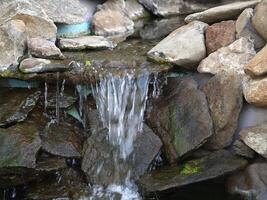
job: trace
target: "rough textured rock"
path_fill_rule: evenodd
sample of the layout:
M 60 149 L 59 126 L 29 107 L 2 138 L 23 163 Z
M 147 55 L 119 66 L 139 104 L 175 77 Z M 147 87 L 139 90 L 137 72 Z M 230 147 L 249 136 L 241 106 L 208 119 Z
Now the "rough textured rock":
M 147 121 L 154 132 L 159 135 L 164 145 L 164 150 L 169 162 L 174 163 L 182 156 L 199 147 L 213 134 L 212 120 L 209 113 L 208 104 L 204 93 L 198 89 L 197 83 L 191 78 L 169 78 L 167 87 L 162 89 L 164 90 L 163 97 L 159 98 L 153 105 L 153 110 L 149 113 Z
M 19 68 L 21 72 L 26 73 L 36 73 L 55 72 L 63 72 L 68 70 L 72 68 L 72 65 L 74 65 L 74 62 L 70 62 L 66 60 L 67 61 L 52 60 L 37 58 L 26 58 L 28 59 L 24 59 L 20 64 Z
M 55 41 L 56 37 L 57 28 L 56 27 L 52 20 L 49 18 L 40 5 L 35 2 L 28 0 L 16 0 L 12 1 L 4 1 L 0 3 L 0 24 L 4 24 L 8 21 L 14 19 L 20 20 L 24 22 L 26 26 L 26 31 L 29 38 L 40 37 L 47 39 L 51 39 Z
M 66 123 L 62 123 L 60 124 L 48 124 L 44 130 L 40 135 L 42 142 L 42 149 L 54 155 L 65 157 L 79 157 L 81 156 L 82 146 L 82 138 L 77 127 L 74 126 Z
M 11 20 L 4 25 L 0 26 L 0 47 L 3 51 L 0 51 L 0 73 L 3 73 L 12 70 L 17 67 L 19 63 L 19 59 L 23 56 L 26 49 L 26 28 L 24 22 L 20 20 Z
M 16 123 L 24 121 L 27 117 L 30 111 L 34 108 L 36 104 L 39 99 L 41 93 L 42 92 L 38 91 L 23 89 L 1 89 L 0 94 L 0 127 L 6 127 Z
M 164 168 L 163 169 L 154 171 L 150 174 L 143 176 L 139 181 L 140 186 L 146 191 L 149 192 L 163 191 L 168 189 L 180 187 L 199 182 L 216 178 L 230 173 L 246 166 L 247 161 L 241 158 L 236 157 L 227 151 L 221 150 L 211 154 L 207 156 L 186 162 L 177 166 Z
M 106 49 L 113 48 L 117 45 L 114 45 L 111 41 L 106 38 L 102 36 L 83 36 L 85 37 L 73 38 L 65 38 L 67 39 L 61 38 L 59 41 L 59 48 L 63 50 L 77 50 L 96 49 Z
M 267 23 L 266 25 L 267 17 L 267 1 L 265 0 L 264 0 L 256 6 L 254 13 L 255 13 L 252 19 L 252 24 L 253 26 L 262 37 L 267 41 Z
M 149 58 L 154 60 L 158 62 L 169 62 L 189 69 L 193 69 L 206 55 L 206 50 L 204 38 L 204 32 L 208 25 L 204 23 L 195 21 L 189 24 L 181 27 L 174 31 L 148 52 Z
M 253 40 L 254 45 L 256 49 L 262 48 L 265 44 L 265 42 L 263 39 L 257 32 L 252 25 L 252 18 L 254 15 L 254 11 L 252 8 L 248 8 L 244 10 L 238 18 L 236 22 L 236 32 L 237 32 L 236 36 L 238 39 L 242 37 Z
M 242 107 L 243 101 L 242 89 L 241 82 L 239 77 L 233 73 L 221 73 L 223 74 L 218 74 L 208 81 L 208 82 L 202 89 L 206 95 L 208 102 L 212 120 L 213 120 L 214 133 L 208 141 L 205 146 L 210 149 L 221 149 L 229 146 L 233 140 L 233 138 L 237 125 L 240 112 Z
M 264 157 L 267 158 L 267 124 L 265 123 L 259 125 L 245 129 L 240 132 L 240 136 L 242 141 L 252 149 Z
M 31 55 L 35 57 L 51 59 L 64 59 L 64 57 L 59 48 L 56 47 L 55 43 L 45 39 L 41 38 L 30 38 L 32 39 L 28 39 L 27 43 L 28 47 L 28 50 Z
M 235 41 L 235 34 L 236 36 L 235 30 L 236 32 L 235 25 L 235 21 L 229 20 L 231 21 L 225 21 L 218 23 L 216 23 L 208 27 L 205 33 L 205 34 L 207 53 L 208 54 L 212 53 L 219 49 L 219 48 L 227 46 L 233 42 Z
M 216 51 L 217 52 L 212 53 L 200 63 L 197 70 L 201 73 L 208 73 L 215 74 L 220 73 L 224 71 L 226 72 L 233 71 L 240 75 L 244 75 L 244 65 L 246 64 L 255 56 L 256 52 L 255 52 L 253 43 L 247 39 L 243 38 L 241 38 L 236 41 L 228 46 L 227 47 L 223 47 Z
M 265 75 L 267 72 L 267 46 L 266 46 L 260 51 L 259 51 L 253 59 L 252 58 L 246 66 L 245 64 L 245 70 L 246 74 L 250 75 L 251 77 L 255 77 Z
M 240 199 L 250 199 L 265 200 L 266 198 L 267 182 L 266 184 L 267 176 L 267 164 L 265 163 L 256 163 L 249 165 L 246 169 L 231 176 L 227 181 L 227 186 L 228 192 L 229 192 L 237 198 Z
M 234 154 L 240 156 L 245 157 L 243 158 L 253 159 L 255 157 L 256 153 L 243 142 L 239 139 L 237 139 L 233 144 L 233 145 L 232 149 Z
M 40 5 L 41 7 L 49 17 L 51 19 L 56 23 L 67 24 L 77 24 L 85 22 L 87 19 L 86 17 L 87 13 L 87 9 L 85 5 L 80 2 L 82 1 L 76 0 L 56 0 L 58 1 L 50 0 L 32 0 L 34 1 Z
M 252 8 L 256 6 L 260 1 L 261 0 L 252 0 L 254 1 L 237 2 L 230 4 L 220 6 L 212 8 L 209 9 L 202 12 L 192 14 L 186 17 L 185 20 L 188 23 L 197 20 L 202 21 L 206 23 L 212 23 L 220 21 L 227 20 L 236 19 L 244 9 L 248 8 Z

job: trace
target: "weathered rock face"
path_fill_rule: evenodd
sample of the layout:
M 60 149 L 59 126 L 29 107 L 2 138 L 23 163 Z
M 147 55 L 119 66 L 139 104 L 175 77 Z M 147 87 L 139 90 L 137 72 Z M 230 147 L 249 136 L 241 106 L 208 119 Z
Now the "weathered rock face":
M 267 158 L 267 133 L 267 124 L 263 123 L 264 124 L 259 125 L 249 128 L 242 130 L 240 133 L 241 140 L 252 149 L 264 157 Z
M 241 81 L 239 77 L 233 73 L 223 73 L 217 75 L 211 79 L 205 86 L 204 84 L 203 90 L 207 97 L 208 102 L 212 120 L 213 120 L 214 133 L 211 137 L 206 144 L 206 147 L 212 149 L 221 149 L 226 147 L 230 145 L 233 140 L 233 138 L 237 125 L 240 111 L 241 111 L 243 100 Z
M 32 38 L 37 37 L 41 37 L 47 39 L 55 40 L 56 39 L 56 35 L 57 29 L 54 23 L 53 22 L 47 15 L 40 6 L 40 5 L 32 1 L 28 0 L 16 0 L 12 1 L 5 1 L 1 2 L 0 7 L 0 24 L 4 24 L 8 21 L 14 19 L 20 20 L 24 22 L 26 26 L 26 30 L 28 37 Z
M 210 116 L 207 101 L 204 93 L 198 89 L 197 83 L 191 78 L 175 78 L 168 80 L 168 87 L 162 90 L 165 91 L 164 96 L 154 103 L 152 111 L 149 114 L 147 121 L 156 134 L 159 135 L 164 145 L 164 150 L 170 163 L 175 163 L 180 157 L 202 145 L 213 133 L 212 120 Z
M 12 70 L 17 67 L 19 63 L 19 59 L 23 56 L 26 49 L 26 28 L 24 22 L 20 20 L 10 20 L 12 21 L 8 22 L 4 25 L 0 26 L 0 41 L 1 39 L 0 47 L 2 50 L 0 53 L 0 73 L 8 72 L 8 71 Z
M 171 63 L 190 69 L 194 69 L 197 64 L 206 56 L 206 50 L 204 38 L 204 32 L 208 25 L 204 23 L 195 21 L 185 26 L 180 27 L 164 39 L 157 45 L 148 52 L 148 56 L 149 58 L 158 62 L 167 62 Z
M 265 0 L 264 0 L 256 6 L 255 10 L 255 14 L 252 19 L 252 24 L 253 26 L 262 37 L 267 41 L 267 27 L 266 23 L 267 17 L 267 1 Z
M 51 59 L 64 59 L 64 57 L 59 48 L 57 48 L 54 42 L 49 41 L 42 38 L 31 38 L 30 40 L 29 38 L 27 42 L 28 46 L 28 50 L 31 55 L 35 57 Z
M 86 18 L 87 10 L 85 6 L 78 0 L 59 0 L 55 1 L 51 0 L 32 0 L 34 1 L 40 5 L 41 7 L 49 17 L 51 19 L 56 23 L 67 24 L 77 24 L 81 23 L 86 22 Z
M 180 187 L 194 183 L 200 182 L 206 180 L 213 179 L 230 173 L 241 168 L 246 166 L 247 161 L 241 158 L 236 157 L 227 151 L 221 150 L 201 158 L 189 161 L 177 166 L 164 168 L 160 170 L 155 171 L 150 174 L 144 176 L 139 180 L 140 185 L 145 191 L 150 192 L 163 191 L 171 188 L 175 188 Z
M 235 21 L 229 20 L 231 21 L 225 21 L 218 23 L 212 25 L 208 27 L 205 34 L 206 42 L 207 54 L 209 54 L 214 52 L 220 48 L 223 47 L 227 46 L 233 42 L 235 41 L 235 30 L 236 32 L 235 25 Z
M 249 165 L 244 171 L 236 173 L 229 178 L 227 182 L 227 186 L 228 192 L 232 193 L 231 194 L 242 199 L 247 199 L 251 198 L 259 200 L 263 200 L 266 199 L 266 191 L 267 187 L 266 183 L 267 175 L 266 170 L 267 172 L 267 164 L 265 163 L 256 163 Z
M 35 106 L 40 96 L 41 92 L 39 91 L 28 90 L 20 89 L 21 90 L 15 89 L 1 89 L 0 94 L 0 127 L 6 127 L 16 123 L 24 121 L 27 117 L 29 113 Z
M 238 18 L 236 22 L 236 32 L 237 32 L 236 36 L 238 39 L 242 37 L 253 40 L 254 45 L 256 49 L 262 48 L 265 44 L 265 42 L 263 39 L 257 32 L 252 25 L 252 18 L 254 15 L 254 11 L 252 8 L 248 8 L 244 10 Z
M 77 50 L 96 49 L 104 49 L 113 48 L 117 45 L 114 45 L 111 41 L 106 38 L 102 36 L 83 36 L 85 37 L 75 38 L 70 38 L 66 39 L 62 38 L 59 40 L 59 48 L 63 50 Z
M 243 10 L 247 8 L 252 8 L 256 6 L 260 1 L 261 0 L 255 0 L 253 1 L 238 2 L 234 3 L 225 5 L 212 8 L 209 9 L 202 12 L 192 14 L 186 17 L 185 20 L 188 23 L 197 20 L 207 23 L 212 23 L 225 20 L 229 20 L 236 19 Z
M 20 64 L 19 68 L 21 72 L 26 73 L 35 73 L 54 72 L 63 72 L 69 70 L 74 64 L 74 62 L 64 61 L 52 60 L 37 58 L 26 58 L 28 59 L 24 59 Z
M 256 52 L 255 52 L 253 43 L 247 39 L 243 38 L 242 38 L 227 46 L 228 47 L 223 47 L 211 54 L 206 58 L 202 60 L 198 67 L 198 71 L 201 73 L 206 73 L 217 74 L 222 72 L 226 72 L 233 71 L 240 75 L 244 75 L 244 65 L 246 64 L 255 56 Z
M 261 51 L 257 53 L 255 57 L 251 60 L 249 62 L 246 66 L 245 64 L 245 72 L 251 76 L 253 76 L 252 77 L 265 75 L 267 72 L 267 46 L 265 46 Z

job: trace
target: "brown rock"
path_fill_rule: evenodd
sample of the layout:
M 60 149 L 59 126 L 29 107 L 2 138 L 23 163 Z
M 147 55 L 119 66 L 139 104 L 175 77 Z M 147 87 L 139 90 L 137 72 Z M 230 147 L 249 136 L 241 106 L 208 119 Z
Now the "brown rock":
M 231 20 L 229 21 L 225 21 L 218 23 L 212 25 L 207 28 L 206 33 L 206 41 L 207 53 L 209 54 L 216 51 L 217 50 L 222 47 L 224 47 L 230 44 L 235 41 L 235 21 Z
M 254 76 L 258 76 L 265 75 L 267 72 L 267 46 L 265 46 L 261 51 L 257 53 L 255 57 L 246 65 L 245 66 L 245 72 L 251 76 L 254 77 Z
M 267 41 L 267 22 L 266 24 L 267 18 L 267 1 L 265 0 L 262 1 L 262 2 L 257 5 L 255 9 L 255 13 L 252 19 L 252 24 L 259 34 Z
M 224 148 L 230 145 L 233 139 L 233 136 L 237 127 L 238 118 L 242 107 L 243 99 L 241 84 L 241 80 L 236 74 L 232 73 L 222 73 L 215 76 L 205 85 L 204 84 L 203 90 L 206 94 L 213 123 L 214 129 L 214 133 L 211 137 L 206 144 L 206 147 L 210 149 L 219 149 Z

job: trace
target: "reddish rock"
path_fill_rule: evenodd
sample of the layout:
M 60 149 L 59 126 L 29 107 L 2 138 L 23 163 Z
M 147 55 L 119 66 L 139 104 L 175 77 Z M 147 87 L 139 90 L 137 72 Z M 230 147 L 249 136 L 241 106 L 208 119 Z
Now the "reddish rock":
M 220 48 L 223 47 L 227 46 L 233 42 L 235 41 L 236 30 L 235 27 L 235 21 L 231 20 L 229 21 L 225 21 L 218 23 L 216 23 L 208 27 L 206 31 L 206 43 L 207 53 L 209 54 L 214 52 Z

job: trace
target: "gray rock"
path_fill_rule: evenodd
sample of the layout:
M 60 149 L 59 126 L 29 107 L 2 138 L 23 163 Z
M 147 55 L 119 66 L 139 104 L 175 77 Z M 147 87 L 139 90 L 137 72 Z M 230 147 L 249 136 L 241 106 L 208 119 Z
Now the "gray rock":
M 19 68 L 21 72 L 26 73 L 36 73 L 55 72 L 63 72 L 69 70 L 74 63 L 74 62 L 65 61 L 53 60 L 44 59 L 38 58 L 26 58 L 28 59 L 24 59 L 20 64 Z
M 59 40 L 59 48 L 63 50 L 79 50 L 98 49 L 106 49 L 113 48 L 117 45 L 114 45 L 111 41 L 106 38 L 102 36 L 83 36 L 85 37 L 74 38 L 70 38 L 66 39 L 62 38 Z
M 17 67 L 19 63 L 19 59 L 23 56 L 26 49 L 26 28 L 24 22 L 20 20 L 11 20 L 4 25 L 0 26 L 0 41 L 1 39 L 0 47 L 2 50 L 0 53 L 0 73 L 7 73 L 17 68 Z
M 55 41 L 56 37 L 57 28 L 56 27 L 52 20 L 49 18 L 40 5 L 35 2 L 28 0 L 15 0 L 13 1 L 2 1 L 0 4 L 0 24 L 2 25 L 11 20 L 11 19 L 15 19 L 20 20 L 24 22 L 26 26 L 26 31 L 29 38 L 40 37 L 47 39 L 50 39 Z
M 186 17 L 185 20 L 188 23 L 197 20 L 207 23 L 212 23 L 221 21 L 225 20 L 229 20 L 236 19 L 244 9 L 248 8 L 252 8 L 256 6 L 260 1 L 261 0 L 252 0 L 254 1 L 237 2 L 212 8 L 209 9 L 202 12 L 192 14 Z
M 64 57 L 59 48 L 56 47 L 55 43 L 45 39 L 41 38 L 31 38 L 30 40 L 29 38 L 27 42 L 28 46 L 28 50 L 31 55 L 35 57 L 41 58 L 52 59 L 64 59 Z
M 181 27 L 174 31 L 148 52 L 148 56 L 149 58 L 158 62 L 169 62 L 188 69 L 194 69 L 198 64 L 206 55 L 206 50 L 204 38 L 204 32 L 208 25 L 204 23 L 195 21 L 189 24 Z
M 247 162 L 246 160 L 234 156 L 226 150 L 221 150 L 204 157 L 188 161 L 184 163 L 177 166 L 169 167 L 159 170 L 154 171 L 150 174 L 143 176 L 139 181 L 140 186 L 147 192 L 152 192 L 163 191 L 168 189 L 180 187 L 199 182 L 216 178 L 228 174 L 246 166 Z
M 267 27 L 266 23 L 267 17 L 267 1 L 265 0 L 264 0 L 256 6 L 255 10 L 254 14 L 255 13 L 252 19 L 252 24 L 253 26 L 262 37 L 267 41 Z
M 240 137 L 243 142 L 248 146 L 259 154 L 266 158 L 267 158 L 267 133 L 266 135 L 267 129 L 267 124 L 265 123 L 259 125 L 245 129 L 240 132 Z
M 163 96 L 153 103 L 152 111 L 149 112 L 147 121 L 149 125 L 156 134 L 159 135 L 164 145 L 164 151 L 166 154 L 167 158 L 170 163 L 175 163 L 180 158 L 193 150 L 198 148 L 207 141 L 207 140 L 213 133 L 212 119 L 210 117 L 208 105 L 205 95 L 198 87 L 197 83 L 191 78 L 168 78 L 168 85 L 162 90 L 164 91 Z
M 40 91 L 23 89 L 1 89 L 0 94 L 0 127 L 6 127 L 16 123 L 24 121 L 27 117 L 30 111 L 34 108 L 36 104 L 39 99 L 41 93 Z
M 252 159 L 255 157 L 256 153 L 243 142 L 239 139 L 237 139 L 233 144 L 233 145 L 232 149 L 234 154 L 238 156 L 241 156 L 245 158 Z
M 248 8 L 244 10 L 238 18 L 236 22 L 236 32 L 237 32 L 236 36 L 238 39 L 242 37 L 253 40 L 254 45 L 256 49 L 260 49 L 261 48 L 265 45 L 265 41 L 263 39 L 257 32 L 252 25 L 252 18 L 254 15 L 254 11 L 252 8 Z
M 232 142 L 234 138 L 233 137 L 236 130 L 240 112 L 242 107 L 243 102 L 242 87 L 241 82 L 239 77 L 233 73 L 223 73 L 216 75 L 208 81 L 208 83 L 204 85 L 202 89 L 206 95 L 208 102 L 212 120 L 213 120 L 214 133 L 204 146 L 210 149 L 222 149 L 229 146 Z

